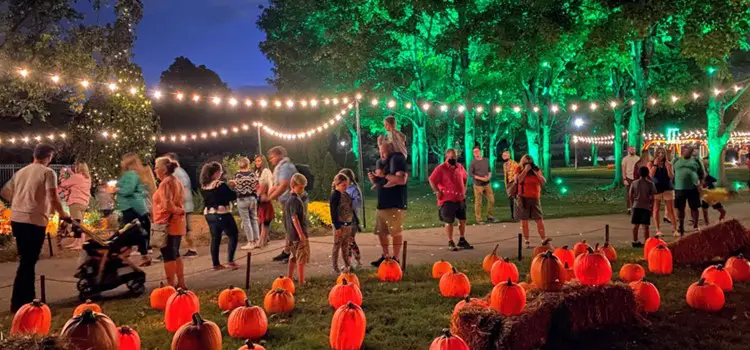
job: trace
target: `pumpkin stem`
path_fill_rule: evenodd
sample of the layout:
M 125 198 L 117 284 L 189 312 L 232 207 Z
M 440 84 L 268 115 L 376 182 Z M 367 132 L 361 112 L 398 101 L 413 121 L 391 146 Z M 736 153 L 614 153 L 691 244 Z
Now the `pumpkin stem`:
M 234 289 L 234 286 L 230 284 L 228 289 L 230 290 Z
M 510 261 L 510 259 L 506 257 L 505 259 L 504 257 L 504 262 L 509 263 Z
M 491 255 L 496 255 L 497 249 L 499 248 L 499 244 L 496 244 L 496 245 L 493 250 L 492 249 Z
M 704 286 L 705 284 L 705 278 L 700 278 L 700 280 L 698 282 L 698 286 Z
M 468 296 L 467 295 L 464 299 L 465 302 L 468 303 L 470 302 L 470 297 Z
M 200 314 L 200 313 L 197 312 L 192 315 L 193 325 L 199 326 L 203 324 L 205 322 L 202 318 Z
M 343 278 L 342 281 L 342 285 L 346 286 L 348 283 L 346 278 Z
M 350 300 L 347 304 L 347 307 L 350 308 L 355 308 L 355 304 L 353 304 Z
M 554 256 L 552 251 L 548 250 L 544 253 L 543 252 L 543 257 L 546 258 L 552 258 Z
M 564 267 L 566 270 L 569 269 L 569 265 L 568 262 L 565 262 L 564 265 Z
M 594 251 L 598 251 L 599 249 L 599 243 L 596 243 L 594 249 Z
M 742 259 L 744 259 L 744 255 L 741 253 L 737 255 L 737 258 Z
M 594 250 L 590 247 L 588 247 L 587 250 L 589 254 L 595 253 L 594 252 Z
M 91 299 L 87 299 L 85 302 L 85 304 L 91 304 L 92 302 L 92 300 Z
M 507 286 L 512 286 L 513 284 L 513 283 L 510 277 L 509 277 L 507 281 L 507 285 L 506 283 Z
M 458 272 L 455 267 L 452 267 L 452 273 L 454 274 L 458 273 Z
M 159 288 L 163 288 L 164 287 L 164 283 L 165 282 L 161 281 L 159 283 Z
M 569 246 L 568 245 L 564 245 L 563 247 L 562 245 L 562 249 L 567 250 L 569 250 Z
M 718 264 L 716 267 L 717 270 L 720 271 L 724 270 L 724 268 L 723 264 Z
M 96 320 L 94 313 L 91 309 L 86 309 L 80 316 L 81 323 L 86 324 L 94 323 Z
M 248 307 L 252 306 L 251 305 L 250 300 L 249 298 L 246 298 L 245 302 L 245 306 Z
M 452 336 L 452 335 L 449 328 L 444 328 L 442 331 L 445 337 L 447 338 L 451 338 Z
M 119 328 L 119 332 L 124 335 L 130 335 L 132 333 L 132 329 L 130 327 L 126 326 L 123 326 Z
M 31 304 L 33 305 L 31 306 L 37 307 L 41 307 L 43 304 L 40 299 L 34 299 Z
M 550 243 L 552 239 L 550 238 L 545 239 L 542 243 L 542 246 L 546 246 L 550 244 L 548 243 Z

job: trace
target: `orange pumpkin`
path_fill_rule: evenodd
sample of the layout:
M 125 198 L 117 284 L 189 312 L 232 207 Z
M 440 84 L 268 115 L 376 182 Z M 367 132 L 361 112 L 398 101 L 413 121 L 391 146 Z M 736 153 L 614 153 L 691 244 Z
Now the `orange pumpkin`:
M 89 310 L 85 310 L 82 314 L 75 316 L 66 322 L 61 331 L 60 337 L 65 339 L 70 342 L 73 348 L 82 349 L 115 350 L 119 350 L 119 332 L 113 321 L 106 315 Z
M 547 251 L 553 251 L 554 249 L 550 244 L 550 243 L 552 239 L 548 238 L 544 240 L 540 246 L 536 247 L 535 248 L 533 252 L 532 257 L 536 257 L 538 255 L 546 252 Z
M 348 350 L 361 349 L 364 340 L 366 328 L 366 317 L 361 307 L 352 303 L 347 303 L 336 310 L 332 319 L 329 338 L 330 348 L 336 350 Z
M 361 292 L 357 286 L 353 284 L 349 284 L 345 278 L 340 285 L 336 285 L 330 290 L 328 298 L 329 304 L 335 309 L 337 309 L 343 305 L 347 304 L 349 301 L 359 306 L 363 305 L 362 304 L 362 296 Z
M 439 290 L 444 297 L 463 298 L 469 295 L 471 290 L 471 285 L 468 278 L 465 274 L 458 272 L 454 267 L 452 271 L 443 275 L 440 280 L 439 285 Z
M 49 332 L 51 325 L 51 312 L 48 306 L 40 301 L 38 298 L 29 303 L 22 306 L 14 315 L 12 322 L 10 333 L 11 336 L 22 336 L 27 335 L 46 336 Z
M 575 255 L 574 255 L 573 251 L 570 250 L 567 245 L 564 245 L 563 247 L 555 249 L 554 253 L 553 254 L 560 260 L 563 265 L 567 263 L 570 267 L 574 266 Z
M 167 330 L 171 332 L 175 332 L 184 324 L 191 322 L 193 314 L 200 312 L 200 303 L 198 297 L 193 292 L 181 288 L 168 299 L 165 314 L 165 325 Z
M 98 313 L 102 313 L 102 310 L 100 306 L 94 303 L 93 303 L 90 299 L 85 301 L 85 303 L 78 305 L 74 311 L 73 316 L 76 316 L 81 314 L 86 310 L 91 310 Z
M 264 347 L 258 344 L 254 344 L 251 340 L 248 340 L 243 346 L 238 349 L 239 350 L 266 350 Z
M 652 250 L 659 245 L 665 245 L 666 247 L 666 242 L 661 239 L 660 236 L 656 235 L 658 236 L 651 237 L 646 240 L 644 245 L 643 252 L 644 252 L 643 259 L 648 260 L 651 250 Z
M 702 273 L 701 278 L 703 278 L 708 282 L 713 283 L 719 286 L 724 292 L 728 292 L 733 290 L 733 281 L 731 276 L 728 270 L 724 268 L 723 264 L 708 266 Z
M 454 267 L 450 264 L 451 263 L 441 259 L 433 264 L 432 271 L 432 278 L 435 279 L 439 279 L 445 274 L 451 272 L 452 268 Z
M 288 291 L 292 294 L 294 294 L 296 290 L 293 280 L 290 277 L 280 276 L 273 281 L 271 289 L 276 289 L 278 288 L 283 289 Z
M 739 282 L 745 282 L 750 281 L 750 262 L 742 255 L 744 254 L 740 254 L 735 257 L 731 257 L 727 260 L 725 265 L 726 269 L 730 274 L 733 280 Z
M 617 254 L 615 249 L 607 242 L 605 242 L 605 244 L 600 248 L 598 250 L 603 253 L 604 256 L 611 262 L 615 262 L 617 258 Z
M 626 282 L 632 282 L 639 281 L 645 277 L 645 271 L 642 265 L 629 263 L 630 264 L 624 264 L 621 268 L 619 274 L 620 279 Z
M 336 283 L 337 284 L 342 284 L 344 279 L 346 279 L 348 283 L 356 285 L 357 287 L 361 289 L 361 285 L 357 275 L 351 272 L 342 272 L 338 277 Z
M 442 335 L 434 339 L 430 346 L 429 350 L 470 350 L 470 349 L 464 340 L 458 336 L 452 335 L 449 329 L 444 329 Z
M 571 281 L 575 279 L 575 274 L 573 268 L 570 267 L 567 262 L 565 263 L 564 264 L 564 269 L 565 273 L 564 276 L 565 278 L 563 282 L 566 282 Z
M 403 276 L 403 273 L 400 266 L 398 262 L 390 258 L 386 258 L 381 264 L 378 268 L 377 273 L 378 278 L 382 281 L 393 282 L 397 282 L 401 280 Z
M 483 260 L 482 266 L 484 271 L 488 273 L 490 273 L 493 265 L 496 261 L 501 260 L 501 259 L 502 258 L 497 255 L 497 250 L 500 244 L 496 244 L 496 245 L 490 254 L 486 256 Z
M 457 315 L 459 311 L 465 307 L 470 306 L 477 306 L 483 308 L 487 308 L 490 306 L 486 300 L 477 298 L 471 298 L 467 296 L 456 304 L 452 313 L 452 319 Z
M 224 290 L 220 292 L 217 303 L 219 307 L 222 311 L 229 311 L 241 306 L 245 305 L 245 301 L 247 298 L 246 293 L 241 289 L 230 285 L 229 288 Z
M 532 261 L 530 273 L 532 283 L 542 290 L 547 291 L 559 291 L 566 279 L 567 272 L 565 270 L 559 259 L 549 251 L 547 252 L 536 256 Z
M 494 263 L 491 270 L 491 281 L 494 286 L 505 281 L 509 278 L 516 284 L 520 278 L 517 266 L 513 263 L 508 258 L 504 258 L 506 259 L 499 260 Z
M 650 251 L 648 259 L 648 268 L 650 272 L 657 274 L 664 275 L 668 275 L 672 273 L 673 269 L 672 255 L 670 251 L 665 244 L 660 244 Z
M 604 255 L 598 252 L 594 252 L 593 249 L 589 248 L 587 253 L 581 255 L 576 258 L 574 269 L 576 278 L 584 285 L 601 285 L 610 281 L 612 273 L 611 264 Z
M 151 308 L 162 311 L 166 309 L 167 302 L 171 296 L 177 292 L 175 288 L 171 286 L 165 286 L 163 282 L 160 282 L 160 287 L 154 289 L 150 295 L 150 304 Z
M 264 308 L 268 314 L 285 313 L 289 313 L 293 311 L 295 305 L 295 301 L 294 297 L 291 292 L 280 288 L 277 288 L 270 291 L 265 295 L 264 302 Z
M 234 309 L 230 314 L 227 323 L 228 334 L 233 338 L 257 340 L 261 338 L 267 333 L 268 325 L 267 317 L 265 312 L 261 307 L 251 305 L 249 300 L 246 299 L 245 305 Z
M 643 311 L 649 313 L 656 312 L 660 306 L 660 295 L 658 289 L 652 283 L 641 280 L 639 281 L 634 281 L 629 283 L 629 286 L 633 289 L 636 299 Z
M 587 243 L 587 241 L 586 240 L 582 240 L 574 245 L 573 251 L 576 257 L 579 255 L 586 253 L 590 247 Z
M 526 304 L 526 293 L 524 288 L 514 283 L 510 279 L 505 283 L 497 284 L 492 290 L 490 298 L 490 307 L 496 311 L 506 316 L 512 316 L 520 314 L 523 310 Z
M 131 328 L 127 326 L 123 326 L 118 329 L 119 337 L 119 350 L 141 350 L 141 343 L 140 338 L 137 332 Z
M 191 317 L 192 321 L 181 326 L 174 335 L 172 340 L 171 347 L 172 350 L 222 350 L 222 337 L 220 329 L 215 323 L 203 319 L 199 313 L 194 313 Z
M 689 306 L 694 309 L 712 312 L 721 310 L 723 308 L 725 301 L 724 293 L 718 285 L 708 282 L 707 283 L 703 277 L 699 281 L 694 283 L 687 289 L 686 300 Z

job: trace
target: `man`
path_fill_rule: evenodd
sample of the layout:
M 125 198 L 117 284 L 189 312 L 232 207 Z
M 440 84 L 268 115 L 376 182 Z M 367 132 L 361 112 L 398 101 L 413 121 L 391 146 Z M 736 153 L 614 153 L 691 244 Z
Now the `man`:
M 623 158 L 621 162 L 621 170 L 622 174 L 623 182 L 626 188 L 626 198 L 627 212 L 629 216 L 631 213 L 631 208 L 632 200 L 630 196 L 630 187 L 635 178 L 636 165 L 640 159 L 636 154 L 635 148 L 631 146 L 627 148 L 628 155 Z
M 56 151 L 54 147 L 46 144 L 38 144 L 34 150 L 33 163 L 16 172 L 11 179 L 0 192 L 0 196 L 7 201 L 11 202 L 11 227 L 16 243 L 19 259 L 19 264 L 13 286 L 11 301 L 11 312 L 15 312 L 22 306 L 36 299 L 35 282 L 35 268 L 44 241 L 46 228 L 51 210 L 57 212 L 61 220 L 69 221 L 70 217 L 63 209 L 60 199 L 57 194 L 57 177 L 54 171 L 48 167 Z
M 392 144 L 395 152 L 404 154 L 405 159 L 408 155 L 405 143 L 406 141 L 406 136 L 397 129 L 395 116 L 389 116 L 384 119 L 384 127 L 387 132 L 386 136 L 378 136 L 378 146 L 384 143 L 388 142 Z
M 693 148 L 690 146 L 685 146 L 682 151 L 682 157 L 676 160 L 673 166 L 674 170 L 675 206 L 678 210 L 679 228 L 679 234 L 684 236 L 684 224 L 686 204 L 690 208 L 693 221 L 693 228 L 697 230 L 699 219 L 699 209 L 701 205 L 700 190 L 706 173 L 702 163 L 698 158 L 693 157 Z
M 511 157 L 509 152 L 505 151 L 502 155 L 502 158 L 504 162 L 503 167 L 504 179 L 504 183 L 506 190 L 515 177 L 518 167 L 518 163 L 514 161 Z M 510 211 L 511 220 L 515 220 L 515 212 L 514 208 L 515 196 L 509 196 L 508 200 Z
M 469 168 L 469 172 L 473 179 L 474 200 L 475 218 L 477 223 L 482 224 L 482 197 L 486 197 L 487 201 L 487 222 L 492 223 L 497 222 L 492 215 L 494 204 L 494 195 L 492 187 L 490 183 L 491 174 L 490 173 L 490 167 L 488 159 L 483 158 L 481 149 L 478 145 L 473 148 L 473 153 L 474 159 Z
M 186 253 L 181 256 L 184 258 L 194 257 L 198 255 L 194 245 L 193 236 L 193 232 L 191 229 L 190 216 L 194 209 L 191 181 L 189 176 L 185 170 L 180 166 L 179 159 L 176 153 L 171 152 L 164 155 L 177 164 L 178 168 L 175 170 L 174 175 L 179 181 L 182 184 L 184 192 L 184 207 L 186 214 L 186 223 L 187 227 L 185 241 L 188 249 Z
M 394 145 L 388 141 L 379 145 L 380 151 L 387 155 L 385 168 L 383 170 L 383 176 L 377 176 L 372 172 L 367 173 L 369 180 L 376 186 L 377 194 L 377 201 L 376 220 L 374 232 L 378 236 L 383 254 L 378 260 L 371 262 L 373 266 L 378 267 L 386 258 L 390 256 L 388 235 L 392 236 L 393 253 L 392 258 L 397 261 L 403 241 L 402 235 L 403 224 L 407 211 L 407 186 L 408 176 L 406 172 L 406 158 L 402 153 L 394 151 Z
M 457 154 L 455 149 L 448 149 L 445 154 L 445 162 L 437 166 L 429 178 L 429 182 L 432 189 L 436 195 L 439 208 L 438 212 L 440 220 L 445 223 L 445 230 L 449 239 L 448 246 L 451 251 L 457 251 L 459 247 L 463 249 L 474 249 L 465 238 L 466 210 L 465 194 L 466 188 L 467 174 L 463 166 L 457 162 Z M 459 232 L 460 236 L 458 246 L 453 242 L 453 224 L 457 218 L 459 221 Z
M 273 177 L 274 185 L 269 191 L 268 196 L 262 196 L 260 201 L 266 201 L 277 200 L 284 209 L 286 201 L 290 198 L 290 181 L 293 175 L 297 173 L 296 167 L 287 156 L 287 152 L 285 148 L 277 145 L 269 150 L 267 156 L 269 162 L 273 167 Z M 273 261 L 281 261 L 286 264 L 290 256 L 289 242 L 285 242 L 287 243 L 284 249 L 280 254 L 273 258 Z M 285 212 L 282 217 L 287 217 Z

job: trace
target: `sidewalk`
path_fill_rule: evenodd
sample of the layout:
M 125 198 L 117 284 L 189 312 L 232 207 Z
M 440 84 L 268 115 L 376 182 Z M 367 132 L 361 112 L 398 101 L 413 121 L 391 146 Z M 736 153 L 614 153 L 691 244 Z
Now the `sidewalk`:
M 431 263 L 442 258 L 451 261 L 481 259 L 491 251 L 495 244 L 499 244 L 498 255 L 515 258 L 518 253 L 518 241 L 519 225 L 514 223 L 501 223 L 489 225 L 475 225 L 467 227 L 467 238 L 476 249 L 454 252 L 447 250 L 447 239 L 442 228 L 417 229 L 404 232 L 404 238 L 408 243 L 406 270 L 412 264 Z M 552 246 L 572 245 L 583 238 L 592 244 L 604 242 L 605 225 L 610 225 L 610 242 L 617 247 L 629 246 L 631 239 L 630 218 L 623 214 L 614 215 L 553 219 L 545 221 L 548 237 L 553 238 Z M 236 261 L 243 266 L 238 270 L 210 271 L 211 263 L 207 247 L 200 247 L 198 257 L 185 260 L 185 273 L 188 287 L 196 290 L 245 285 L 245 265 L 247 251 L 237 250 Z M 44 274 L 47 280 L 47 302 L 54 304 L 78 304 L 78 294 L 73 276 L 78 265 L 77 258 L 41 260 L 37 265 L 37 276 Z M 251 276 L 253 283 L 269 283 L 270 278 L 286 273 L 286 265 L 270 261 L 283 247 L 283 241 L 274 241 L 262 250 L 253 250 Z M 331 258 L 332 240 L 328 237 L 312 237 L 311 241 L 311 261 L 306 270 L 307 276 L 331 276 Z M 381 250 L 374 235 L 369 233 L 361 233 L 356 238 L 362 252 L 364 270 L 360 269 L 359 274 L 369 274 L 375 271 L 368 263 L 380 256 Z M 750 203 L 735 203 L 727 206 L 729 217 L 743 218 L 743 224 L 750 227 Z M 158 285 L 158 281 L 164 277 L 162 263 L 146 267 L 148 292 Z M 12 284 L 18 263 L 2 263 L 0 267 L 0 286 Z M 11 288 L 0 289 L 0 310 L 5 310 L 9 304 Z M 128 290 L 122 286 L 114 291 L 105 293 L 104 297 L 121 295 Z M 532 222 L 532 245 L 539 245 L 539 240 Z M 226 258 L 226 244 L 219 253 L 223 262 Z M 711 211 L 711 219 L 715 221 L 717 216 L 715 211 Z M 666 231 L 671 232 L 670 225 L 661 225 Z M 523 249 L 522 254 L 527 255 L 531 250 Z M 666 241 L 672 238 L 667 232 Z

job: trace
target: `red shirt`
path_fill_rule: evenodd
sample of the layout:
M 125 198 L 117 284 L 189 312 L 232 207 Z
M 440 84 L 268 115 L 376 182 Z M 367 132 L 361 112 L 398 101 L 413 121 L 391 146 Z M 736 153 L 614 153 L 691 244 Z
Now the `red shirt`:
M 528 172 L 523 181 L 518 184 L 518 195 L 525 198 L 541 198 L 541 182 L 538 177 Z M 519 166 L 517 169 L 517 174 L 519 174 L 524 170 Z
M 455 168 L 444 162 L 436 167 L 430 176 L 429 181 L 437 187 L 442 192 L 442 196 L 438 200 L 438 205 L 442 205 L 445 201 L 456 202 L 460 202 L 465 200 L 466 183 L 468 175 L 463 166 L 459 163 L 457 163 Z

